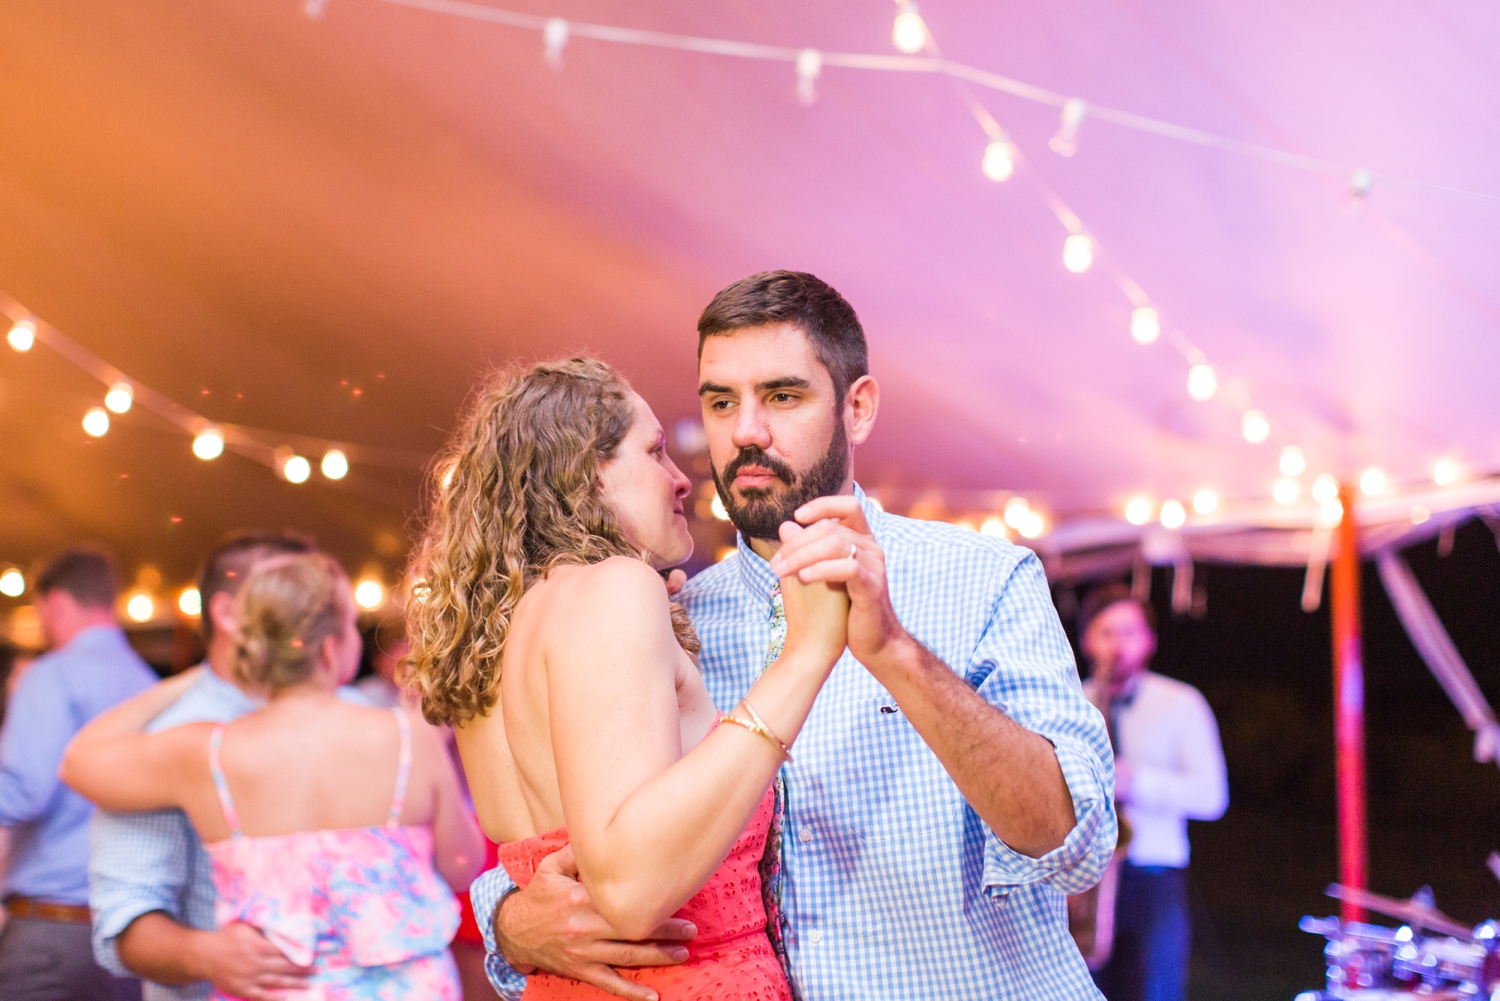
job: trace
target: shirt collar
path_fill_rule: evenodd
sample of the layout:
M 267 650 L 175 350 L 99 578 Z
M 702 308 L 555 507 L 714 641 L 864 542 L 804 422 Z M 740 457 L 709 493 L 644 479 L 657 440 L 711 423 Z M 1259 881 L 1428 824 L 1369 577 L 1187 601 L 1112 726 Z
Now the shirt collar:
M 128 645 L 128 641 L 121 626 L 112 624 L 91 626 L 84 628 L 74 635 L 61 649 L 107 645 L 122 646 Z
M 264 705 L 264 700 L 250 696 L 243 689 L 217 674 L 210 663 L 206 659 L 201 665 L 202 673 L 196 685 L 201 688 L 204 694 L 229 706 L 239 707 L 241 713 L 252 711 Z
M 770 601 L 778 579 L 771 569 L 767 561 L 754 552 L 741 532 L 737 533 L 737 540 L 739 572 L 744 585 L 755 596 L 766 602 Z M 884 512 L 855 482 L 852 493 L 858 500 L 865 517 L 878 541 L 882 536 Z

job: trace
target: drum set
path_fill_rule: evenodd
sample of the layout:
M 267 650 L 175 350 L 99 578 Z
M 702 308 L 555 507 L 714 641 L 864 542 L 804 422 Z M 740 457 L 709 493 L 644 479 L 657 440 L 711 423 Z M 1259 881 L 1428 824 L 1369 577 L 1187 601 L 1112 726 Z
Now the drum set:
M 1500 1001 L 1500 923 L 1489 919 L 1470 930 L 1437 911 L 1430 888 L 1424 887 L 1407 901 L 1335 885 L 1329 886 L 1327 895 L 1405 922 L 1397 928 L 1356 922 L 1342 922 L 1337 918 L 1303 917 L 1298 926 L 1304 931 L 1326 937 L 1327 980 L 1325 990 L 1300 993 L 1295 1001 L 1411 1001 L 1415 996 L 1440 1001 Z

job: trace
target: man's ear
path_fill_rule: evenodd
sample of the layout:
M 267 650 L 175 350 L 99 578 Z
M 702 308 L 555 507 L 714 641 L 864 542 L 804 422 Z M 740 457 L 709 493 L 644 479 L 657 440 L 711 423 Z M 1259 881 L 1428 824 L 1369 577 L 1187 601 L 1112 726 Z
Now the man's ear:
M 233 610 L 234 596 L 225 591 L 219 591 L 211 596 L 205 613 L 211 617 L 215 634 L 232 634 L 237 628 L 238 622 Z
M 851 444 L 858 445 L 865 441 L 873 429 L 877 414 L 879 402 L 879 389 L 877 381 L 871 376 L 865 375 L 853 382 L 845 393 L 844 418 L 846 422 L 846 433 Z

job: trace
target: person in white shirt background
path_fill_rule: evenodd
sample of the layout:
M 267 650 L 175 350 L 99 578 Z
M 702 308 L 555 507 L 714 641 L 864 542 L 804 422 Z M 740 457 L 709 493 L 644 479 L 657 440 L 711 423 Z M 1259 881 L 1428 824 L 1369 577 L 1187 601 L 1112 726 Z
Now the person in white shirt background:
M 1114 949 L 1107 964 L 1095 972 L 1096 983 L 1109 1001 L 1180 1001 L 1185 995 L 1192 925 L 1187 901 L 1188 820 L 1217 820 L 1229 805 L 1226 772 L 1215 716 L 1200 692 L 1193 686 L 1148 670 L 1157 645 L 1152 606 L 1135 599 L 1128 588 L 1118 583 L 1099 587 L 1085 599 L 1077 622 L 1082 650 L 1093 668 L 1084 691 L 1107 718 L 1116 761 L 1116 800 L 1132 831 L 1116 900 Z

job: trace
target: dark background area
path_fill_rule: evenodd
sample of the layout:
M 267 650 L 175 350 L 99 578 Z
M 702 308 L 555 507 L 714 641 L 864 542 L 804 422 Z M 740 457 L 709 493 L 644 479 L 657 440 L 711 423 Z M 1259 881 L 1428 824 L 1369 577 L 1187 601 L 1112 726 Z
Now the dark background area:
M 1154 669 L 1199 687 L 1217 715 L 1227 763 L 1232 803 L 1221 821 L 1191 824 L 1194 940 L 1190 997 L 1198 1001 L 1224 998 L 1290 1001 L 1298 992 L 1323 986 L 1322 939 L 1297 930 L 1300 916 L 1338 913 L 1323 889 L 1337 878 L 1331 663 L 1328 602 L 1314 615 L 1300 610 L 1304 570 L 1198 566 L 1195 579 L 1207 590 L 1207 613 L 1198 620 L 1170 614 L 1170 570 L 1156 570 L 1151 594 L 1162 627 Z M 1409 642 L 1370 562 L 1362 574 L 1370 890 L 1402 897 L 1430 884 L 1440 909 L 1466 925 L 1500 914 L 1500 886 L 1484 865 L 1489 852 L 1500 848 L 1500 769 L 1473 761 L 1471 733 Z M 1485 524 L 1472 520 L 1457 531 L 1451 554 L 1440 558 L 1436 542 L 1414 547 L 1404 554 L 1491 705 L 1500 699 L 1500 548 Z

